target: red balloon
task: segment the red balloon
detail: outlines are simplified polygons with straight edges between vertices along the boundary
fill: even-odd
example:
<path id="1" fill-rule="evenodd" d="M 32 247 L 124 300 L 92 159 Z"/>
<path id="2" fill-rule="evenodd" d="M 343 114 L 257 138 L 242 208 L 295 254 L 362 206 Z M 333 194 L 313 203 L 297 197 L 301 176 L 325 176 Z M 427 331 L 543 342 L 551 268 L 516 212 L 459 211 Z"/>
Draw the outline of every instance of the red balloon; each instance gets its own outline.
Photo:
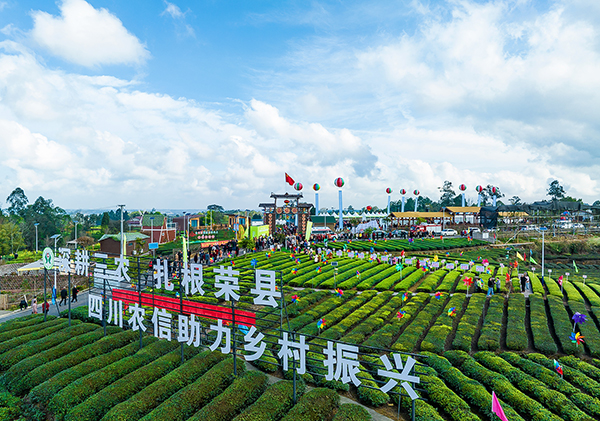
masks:
<path id="1" fill-rule="evenodd" d="M 405 189 L 401 189 L 400 192 L 403 196 L 404 195 L 406 194 L 406 190 Z"/>
<path id="2" fill-rule="evenodd" d="M 413 193 L 416 197 L 417 196 L 420 194 L 419 190 L 414 190 Z"/>
<path id="3" fill-rule="evenodd" d="M 344 180 L 340 177 L 334 180 L 334 185 L 337 187 L 341 188 L 344 184 Z"/>
<path id="4" fill-rule="evenodd" d="M 372 206 L 368 206 L 367 205 L 366 210 L 370 212 L 372 210 Z"/>
<path id="5" fill-rule="evenodd" d="M 496 187 L 492 187 L 491 191 L 492 191 L 493 194 L 496 194 L 497 193 L 497 189 Z"/>
<path id="6" fill-rule="evenodd" d="M 461 184 L 459 187 L 459 188 L 461 191 L 465 191 L 467 187 L 466 186 L 465 184 Z"/>
<path id="7" fill-rule="evenodd" d="M 298 182 L 299 183 L 295 183 L 294 186 L 295 190 L 299 191 L 302 190 L 303 186 L 302 184 Z"/>
<path id="8" fill-rule="evenodd" d="M 392 189 L 390 188 L 386 188 L 386 192 L 387 194 L 391 194 L 392 193 Z"/>
<path id="9" fill-rule="evenodd" d="M 481 193 L 483 191 L 483 187 L 480 185 L 479 185 L 476 187 L 476 191 L 479 193 Z"/>

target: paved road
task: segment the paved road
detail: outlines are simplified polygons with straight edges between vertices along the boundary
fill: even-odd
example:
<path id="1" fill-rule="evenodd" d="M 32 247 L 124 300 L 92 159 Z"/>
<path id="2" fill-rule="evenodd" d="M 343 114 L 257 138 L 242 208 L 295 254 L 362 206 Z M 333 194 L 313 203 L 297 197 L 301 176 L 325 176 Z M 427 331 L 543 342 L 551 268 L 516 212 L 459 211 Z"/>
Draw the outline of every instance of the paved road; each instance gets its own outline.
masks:
<path id="1" fill-rule="evenodd" d="M 18 310 L 12 311 L 0 310 L 0 323 L 26 316 L 31 314 L 31 307 L 29 307 L 25 310 Z M 88 290 L 78 293 L 78 302 L 71 302 L 71 308 L 75 308 L 80 306 L 87 305 L 88 301 Z M 49 315 L 59 316 L 59 311 L 65 311 L 68 307 L 67 305 L 58 306 L 59 299 L 56 305 L 50 304 Z M 42 303 L 38 303 L 38 313 L 41 313 L 41 307 Z"/>

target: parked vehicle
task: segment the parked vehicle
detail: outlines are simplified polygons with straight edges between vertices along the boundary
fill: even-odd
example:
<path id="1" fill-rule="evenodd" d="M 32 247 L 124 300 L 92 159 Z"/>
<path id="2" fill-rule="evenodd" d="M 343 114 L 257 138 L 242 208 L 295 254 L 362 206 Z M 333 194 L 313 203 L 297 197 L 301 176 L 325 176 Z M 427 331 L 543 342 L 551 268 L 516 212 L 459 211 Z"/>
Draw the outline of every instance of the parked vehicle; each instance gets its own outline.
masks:
<path id="1" fill-rule="evenodd" d="M 456 230 L 452 229 L 443 229 L 440 234 L 443 236 L 455 236 L 458 234 Z"/>

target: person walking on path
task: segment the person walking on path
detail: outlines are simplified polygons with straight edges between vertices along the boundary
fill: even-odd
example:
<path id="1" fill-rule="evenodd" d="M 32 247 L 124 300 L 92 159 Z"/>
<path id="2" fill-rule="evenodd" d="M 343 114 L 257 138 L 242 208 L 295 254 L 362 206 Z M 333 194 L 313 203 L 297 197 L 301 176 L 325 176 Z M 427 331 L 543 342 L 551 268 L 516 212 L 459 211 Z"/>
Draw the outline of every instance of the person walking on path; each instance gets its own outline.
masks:
<path id="1" fill-rule="evenodd" d="M 36 297 L 33 297 L 31 306 L 32 310 L 32 314 L 37 314 L 37 301 Z"/>
<path id="2" fill-rule="evenodd" d="M 61 299 L 59 303 L 59 307 L 60 306 L 64 303 L 65 304 L 67 304 L 68 294 L 67 290 L 64 288 L 60 291 Z"/>
<path id="3" fill-rule="evenodd" d="M 23 298 L 20 303 L 19 306 L 21 311 L 26 309 L 27 307 L 27 301 L 26 303 L 25 298 Z"/>
<path id="4" fill-rule="evenodd" d="M 46 299 L 42 305 L 42 309 L 43 313 L 47 314 L 49 311 L 50 306 L 47 300 Z"/>
<path id="5" fill-rule="evenodd" d="M 71 302 L 76 302 L 77 300 L 77 295 L 79 291 L 76 285 L 72 289 L 72 298 Z"/>
<path id="6" fill-rule="evenodd" d="M 494 287 L 495 283 L 493 278 L 491 276 L 488 280 L 488 291 L 486 297 L 490 297 L 494 295 Z"/>

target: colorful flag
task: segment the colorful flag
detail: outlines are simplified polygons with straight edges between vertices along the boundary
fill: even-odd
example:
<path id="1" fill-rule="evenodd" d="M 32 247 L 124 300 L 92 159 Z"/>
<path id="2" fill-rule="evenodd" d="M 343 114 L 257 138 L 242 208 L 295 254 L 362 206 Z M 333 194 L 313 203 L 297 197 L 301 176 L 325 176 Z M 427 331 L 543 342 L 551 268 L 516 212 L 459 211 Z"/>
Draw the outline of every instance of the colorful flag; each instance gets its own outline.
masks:
<path id="1" fill-rule="evenodd" d="M 522 255 L 518 252 L 517 251 L 516 256 L 519 260 L 524 261 L 524 259 Z"/>
<path id="2" fill-rule="evenodd" d="M 561 365 L 555 360 L 553 360 L 554 364 L 554 368 L 556 372 L 562 376 L 563 376 L 563 369 Z"/>
<path id="3" fill-rule="evenodd" d="M 559 276 L 558 280 L 558 284 L 561 286 L 562 286 L 563 280 L 563 276 L 561 276 L 563 275 Z"/>
<path id="4" fill-rule="evenodd" d="M 531 255 L 530 253 L 529 261 L 532 263 L 536 265 L 538 264 L 536 260 L 531 256 Z"/>
<path id="5" fill-rule="evenodd" d="M 494 390 L 492 393 L 492 412 L 493 412 L 503 421 L 508 421 L 508 420 L 496 396 Z"/>
<path id="6" fill-rule="evenodd" d="M 291 186 L 292 186 L 296 183 L 295 182 L 286 172 L 285 175 L 285 179 L 286 183 L 287 183 Z"/>
<path id="7" fill-rule="evenodd" d="M 573 261 L 573 266 L 576 273 L 578 273 L 578 268 L 574 260 Z"/>

